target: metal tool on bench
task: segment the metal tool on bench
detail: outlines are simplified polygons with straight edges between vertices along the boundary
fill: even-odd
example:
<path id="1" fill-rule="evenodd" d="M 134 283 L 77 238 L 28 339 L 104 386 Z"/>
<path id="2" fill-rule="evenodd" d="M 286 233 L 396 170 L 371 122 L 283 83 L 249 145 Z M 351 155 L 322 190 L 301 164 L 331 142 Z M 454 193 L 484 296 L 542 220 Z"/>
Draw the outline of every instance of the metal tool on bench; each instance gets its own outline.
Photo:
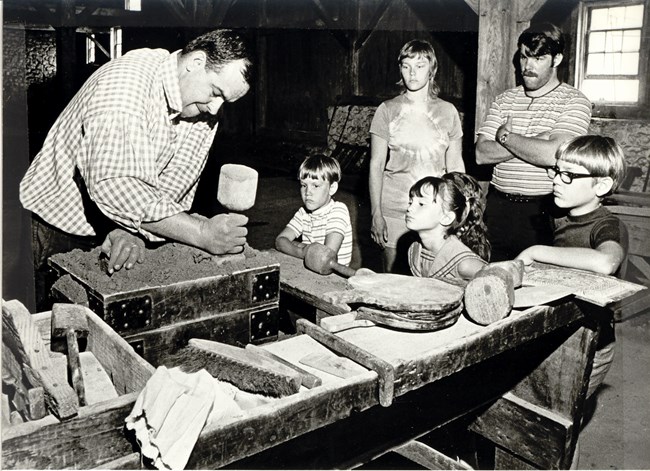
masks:
<path id="1" fill-rule="evenodd" d="M 52 308 L 51 329 L 51 338 L 54 340 L 60 338 L 66 338 L 68 372 L 71 383 L 79 399 L 80 406 L 86 405 L 85 390 L 81 368 L 78 339 L 88 338 L 89 329 L 85 310 L 82 306 L 74 304 L 55 303 Z"/>

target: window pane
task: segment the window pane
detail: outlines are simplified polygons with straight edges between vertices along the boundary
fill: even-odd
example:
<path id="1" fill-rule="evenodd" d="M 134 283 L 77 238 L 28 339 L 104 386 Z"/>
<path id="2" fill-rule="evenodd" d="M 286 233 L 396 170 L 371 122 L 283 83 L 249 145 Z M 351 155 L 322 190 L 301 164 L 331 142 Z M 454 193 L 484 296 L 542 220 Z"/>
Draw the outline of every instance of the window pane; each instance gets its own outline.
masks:
<path id="1" fill-rule="evenodd" d="M 626 7 L 617 7 L 608 9 L 607 29 L 611 29 L 616 28 L 621 28 L 625 26 L 625 22 L 626 14 L 625 16 Z"/>
<path id="2" fill-rule="evenodd" d="M 635 27 L 642 27 L 644 10 L 644 5 L 635 5 L 633 6 L 629 6 L 625 8 L 625 17 L 624 24 L 626 28 Z"/>
<path id="3" fill-rule="evenodd" d="M 611 80 L 589 79 L 583 81 L 583 85 L 582 90 L 585 94 L 592 102 L 635 103 L 638 101 L 639 80 Z"/>
<path id="4" fill-rule="evenodd" d="M 640 36 L 641 38 L 640 30 L 629 30 L 624 32 L 622 46 L 622 50 L 625 52 L 638 52 L 640 48 Z"/>
<path id="5" fill-rule="evenodd" d="M 639 53 L 622 53 L 621 56 L 621 68 L 618 74 L 631 75 L 638 75 Z"/>
<path id="6" fill-rule="evenodd" d="M 604 60 L 601 74 L 612 75 L 616 74 L 616 68 L 617 62 L 620 62 L 620 60 L 617 60 L 619 54 L 604 54 Z"/>
<path id="7" fill-rule="evenodd" d="M 600 75 L 605 74 L 604 68 L 605 66 L 605 54 L 600 53 L 596 54 L 588 54 L 587 75 Z"/>
<path id="8" fill-rule="evenodd" d="M 622 47 L 622 42 L 623 38 L 622 31 L 618 30 L 613 31 L 608 31 L 606 34 L 606 43 L 605 50 L 608 52 L 616 52 L 621 51 Z"/>
<path id="9" fill-rule="evenodd" d="M 591 22 L 590 29 L 608 29 L 608 10 L 610 10 L 606 8 L 598 9 L 593 9 L 591 12 Z"/>
<path id="10" fill-rule="evenodd" d="M 590 30 L 614 29 L 642 27 L 643 19 L 643 12 L 644 6 L 642 4 L 624 7 L 604 8 L 593 8 L 591 11 L 591 19 Z"/>
<path id="11" fill-rule="evenodd" d="M 604 52 L 605 48 L 605 44 L 606 34 L 605 32 L 594 32 L 589 35 L 589 42 L 588 51 L 589 53 L 598 52 Z"/>
<path id="12" fill-rule="evenodd" d="M 604 54 L 599 53 L 597 54 L 589 54 L 587 58 L 587 72 L 586 70 L 587 75 L 600 75 L 604 74 Z"/>

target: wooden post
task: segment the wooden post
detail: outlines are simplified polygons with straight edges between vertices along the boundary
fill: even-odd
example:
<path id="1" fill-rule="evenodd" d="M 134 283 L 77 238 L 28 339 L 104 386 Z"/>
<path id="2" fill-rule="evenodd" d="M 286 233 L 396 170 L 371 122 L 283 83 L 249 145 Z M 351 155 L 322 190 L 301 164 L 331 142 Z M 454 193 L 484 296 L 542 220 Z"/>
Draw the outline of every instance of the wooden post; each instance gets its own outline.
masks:
<path id="1" fill-rule="evenodd" d="M 268 94 L 267 71 L 267 31 L 268 25 L 267 4 L 267 0 L 261 0 L 258 5 L 259 10 L 258 15 L 258 27 L 255 34 L 256 38 L 256 58 L 258 62 L 256 65 L 257 73 L 257 77 L 255 81 L 255 109 L 255 127 L 254 131 L 256 134 L 267 125 L 267 104 Z"/>
<path id="2" fill-rule="evenodd" d="M 75 72 L 77 68 L 76 39 L 75 13 L 75 0 L 61 0 L 60 7 L 60 14 L 61 26 L 56 29 L 57 49 L 56 59 L 57 75 L 61 92 L 61 109 L 70 101 L 76 90 Z"/>
<path id="3" fill-rule="evenodd" d="M 483 123 L 493 99 L 500 93 L 515 86 L 515 78 L 513 60 L 517 47 L 518 36 L 530 25 L 530 19 L 547 0 L 480 0 L 478 4 L 479 24 L 477 79 L 477 88 L 475 130 Z M 469 4 L 474 5 L 475 1 Z"/>
<path id="4" fill-rule="evenodd" d="M 350 42 L 350 82 L 352 85 L 352 95 L 360 95 L 359 72 L 360 66 L 359 61 L 362 44 L 358 44 L 357 40 L 360 35 L 361 26 L 360 19 L 360 6 L 358 1 L 353 2 L 354 21 L 355 27 Z"/>

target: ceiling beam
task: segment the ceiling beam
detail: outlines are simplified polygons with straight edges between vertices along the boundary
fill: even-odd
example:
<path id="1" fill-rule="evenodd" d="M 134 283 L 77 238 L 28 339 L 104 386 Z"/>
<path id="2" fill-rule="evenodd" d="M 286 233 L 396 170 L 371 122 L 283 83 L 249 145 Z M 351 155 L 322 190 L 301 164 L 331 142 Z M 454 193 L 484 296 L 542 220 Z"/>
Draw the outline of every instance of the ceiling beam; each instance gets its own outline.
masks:
<path id="1" fill-rule="evenodd" d="M 213 11 L 209 17 L 209 22 L 207 23 L 216 27 L 222 25 L 228 13 L 237 0 L 212 0 L 216 2 L 216 7 L 213 7 Z"/>
<path id="2" fill-rule="evenodd" d="M 159 0 L 168 10 L 172 12 L 182 25 L 187 26 L 191 25 L 192 19 L 188 13 L 182 0 Z"/>
<path id="3" fill-rule="evenodd" d="M 393 0 L 383 0 L 379 7 L 375 11 L 372 17 L 357 39 L 354 44 L 354 49 L 359 50 L 372 33 L 387 10 L 392 3 Z"/>
<path id="4" fill-rule="evenodd" d="M 352 47 L 351 41 L 349 39 L 341 30 L 340 27 L 332 17 L 327 11 L 324 6 L 321 0 L 312 0 L 312 2 L 316 8 L 321 18 L 331 33 L 341 44 L 346 50 Z"/>
<path id="5" fill-rule="evenodd" d="M 464 0 L 467 5 L 474 11 L 474 13 L 478 15 L 479 13 L 479 0 Z"/>
<path id="6" fill-rule="evenodd" d="M 546 5 L 547 0 L 517 0 L 516 4 L 518 9 L 518 22 L 527 22 L 529 23 L 532 18 L 540 9 L 545 3 Z"/>

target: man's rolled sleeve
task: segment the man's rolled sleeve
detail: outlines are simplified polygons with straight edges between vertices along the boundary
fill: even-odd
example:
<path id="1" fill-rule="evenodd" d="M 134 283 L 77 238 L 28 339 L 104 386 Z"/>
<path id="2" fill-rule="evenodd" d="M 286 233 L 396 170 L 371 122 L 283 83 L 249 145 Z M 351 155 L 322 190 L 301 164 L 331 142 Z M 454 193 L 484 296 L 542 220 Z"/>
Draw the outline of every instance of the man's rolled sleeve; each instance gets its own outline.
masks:
<path id="1" fill-rule="evenodd" d="M 142 127 L 141 121 L 137 116 L 115 114 L 90 120 L 83 124 L 86 144 L 77 162 L 90 197 L 105 215 L 119 224 L 140 232 L 152 240 L 162 240 L 141 229 L 141 222 L 157 221 L 184 211 L 186 208 L 173 201 L 159 189 L 157 169 L 161 164 L 160 160 L 171 160 L 171 149 L 168 156 L 156 149 L 156 145 Z"/>

